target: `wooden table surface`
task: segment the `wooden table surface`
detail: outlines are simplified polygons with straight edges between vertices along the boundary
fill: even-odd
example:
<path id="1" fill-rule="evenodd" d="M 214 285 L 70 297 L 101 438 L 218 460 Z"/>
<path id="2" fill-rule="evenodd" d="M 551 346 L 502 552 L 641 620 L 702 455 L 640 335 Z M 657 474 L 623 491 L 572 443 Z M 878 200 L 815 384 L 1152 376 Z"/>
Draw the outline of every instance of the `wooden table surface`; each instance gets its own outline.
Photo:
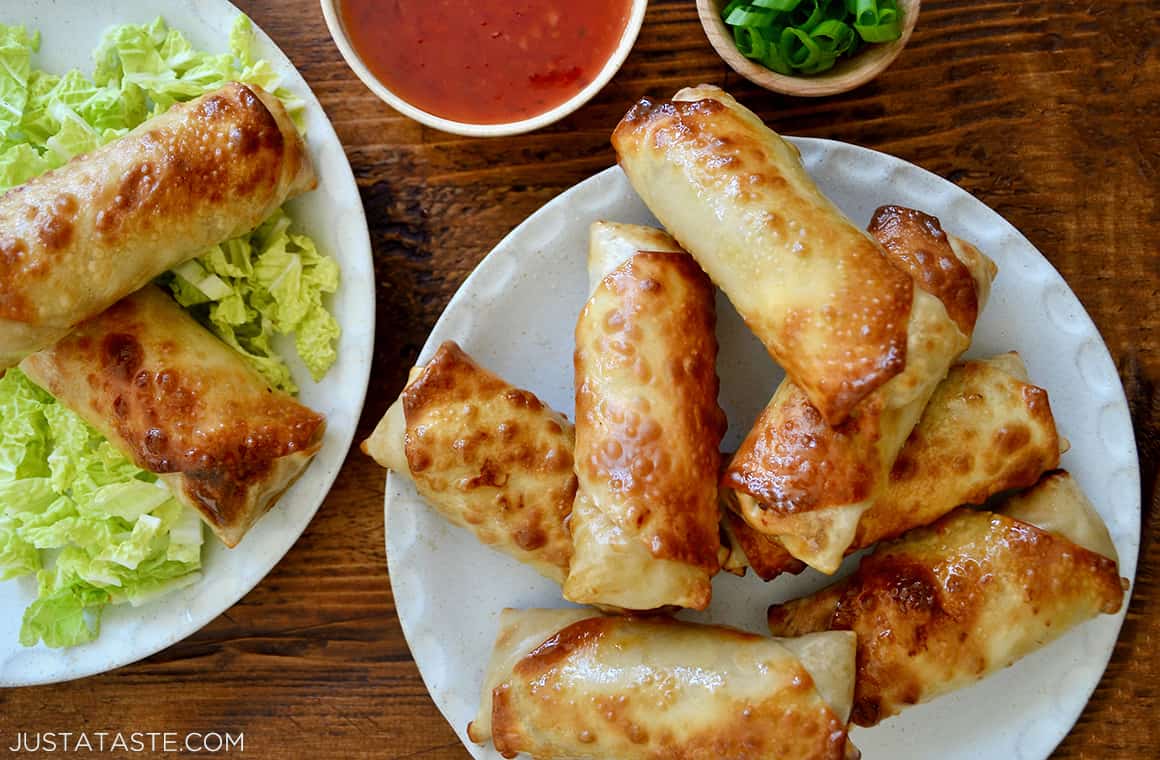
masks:
<path id="1" fill-rule="evenodd" d="M 572 117 L 534 134 L 502 139 L 467 139 L 439 133 L 400 116 L 375 98 L 348 69 L 327 34 L 317 0 L 257 0 L 239 3 L 289 55 L 315 91 L 343 141 L 365 202 L 375 257 L 378 299 L 377 343 L 370 390 L 357 438 L 366 436 L 392 400 L 445 303 L 480 259 L 515 225 L 556 194 L 614 162 L 608 134 L 628 105 L 644 93 L 667 95 L 682 85 L 706 82 L 724 85 L 781 132 L 845 140 L 894 154 L 954 181 L 1010 220 L 1057 266 L 1093 317 L 1116 360 L 1130 400 L 1141 458 L 1144 514 L 1140 565 L 1126 622 L 1109 668 L 1077 726 L 1056 752 L 1059 758 L 1140 758 L 1160 755 L 1160 625 L 1157 470 L 1160 453 L 1160 254 L 1157 249 L 1160 156 L 1160 4 L 1135 0 L 1033 2 L 926 0 L 911 44 L 883 77 L 853 93 L 820 100 L 793 100 L 765 93 L 731 73 L 707 45 L 692 0 L 653 0 L 634 51 L 613 83 Z M 354 450 L 316 518 L 287 556 L 254 591 L 202 631 L 152 658 L 111 673 L 68 684 L 0 691 L 0 735 L 17 731 L 244 731 L 247 757 L 464 758 L 467 754 L 430 700 L 403 641 L 385 568 L 382 504 L 384 472 Z"/>

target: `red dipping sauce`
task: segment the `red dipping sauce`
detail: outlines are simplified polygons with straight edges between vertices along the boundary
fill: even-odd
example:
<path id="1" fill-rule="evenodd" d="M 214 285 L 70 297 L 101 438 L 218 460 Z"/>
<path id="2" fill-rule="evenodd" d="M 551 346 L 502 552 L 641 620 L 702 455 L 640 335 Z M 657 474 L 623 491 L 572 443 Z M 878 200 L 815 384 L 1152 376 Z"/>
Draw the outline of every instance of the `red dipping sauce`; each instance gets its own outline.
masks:
<path id="1" fill-rule="evenodd" d="M 387 88 L 411 104 L 438 117 L 474 124 L 496 124 L 531 118 L 561 105 L 594 80 L 618 46 L 630 14 L 631 0 L 367 0 L 339 0 L 340 11 L 347 36 L 365 65 Z"/>

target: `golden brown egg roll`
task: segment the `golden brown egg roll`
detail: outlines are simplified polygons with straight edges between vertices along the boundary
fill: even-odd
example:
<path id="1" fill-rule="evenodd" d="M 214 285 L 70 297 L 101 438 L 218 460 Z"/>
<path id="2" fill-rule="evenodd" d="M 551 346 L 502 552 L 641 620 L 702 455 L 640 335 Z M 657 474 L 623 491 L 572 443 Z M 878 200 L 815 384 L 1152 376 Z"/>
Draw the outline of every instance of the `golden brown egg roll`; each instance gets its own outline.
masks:
<path id="1" fill-rule="evenodd" d="M 1013 497 L 998 513 L 959 508 L 927 528 L 915 529 L 896 541 L 880 545 L 849 578 L 811 596 L 770 607 L 768 618 L 773 635 L 794 636 L 829 630 L 855 631 L 858 639 L 857 671 L 852 721 L 868 727 L 905 709 L 972 683 L 1007 666 L 1090 618 L 1119 611 L 1128 582 L 1119 577 L 1115 552 L 1102 520 L 1066 472 L 1057 471 L 1023 494 Z"/>
<path id="2" fill-rule="evenodd" d="M 762 544 L 772 545 L 788 557 L 790 561 L 795 561 L 776 541 L 754 531 L 737 515 L 731 502 L 736 498 L 733 492 L 728 489 L 718 488 L 718 502 L 720 518 L 719 531 L 719 538 L 721 545 L 718 551 L 720 570 L 743 578 L 750 565 L 743 542 L 749 542 L 752 536 L 760 537 Z M 732 456 L 732 452 L 722 452 L 721 456 L 722 462 L 727 462 Z"/>
<path id="3" fill-rule="evenodd" d="M 909 322 L 906 368 L 867 396 L 839 426 L 830 426 L 801 388 L 788 378 L 782 383 L 729 464 L 721 484 L 736 491 L 739 514 L 758 532 L 776 537 L 793 556 L 824 573 L 834 573 L 854 539 L 862 516 L 887 484 L 892 465 L 934 391 L 958 356 L 969 346 L 977 316 L 986 300 L 997 267 L 971 245 L 946 234 L 936 218 L 911 209 L 889 206 L 877 210 L 870 228 L 880 239 L 890 261 L 913 277 L 917 287 Z"/>
<path id="4" fill-rule="evenodd" d="M 562 585 L 568 570 L 573 547 L 566 524 L 576 491 L 576 478 L 573 472 L 573 426 L 528 391 L 516 388 L 479 365 L 454 342 L 444 342 L 426 365 L 412 371 L 408 385 L 361 448 L 381 465 L 412 480 L 422 498 L 451 523 L 470 530 L 483 544 L 508 554 Z"/>
<path id="5" fill-rule="evenodd" d="M 280 101 L 257 86 L 233 83 L 153 117 L 127 135 L 0 195 L 0 371 L 56 341 L 82 320 L 91 318 L 169 269 L 204 252 L 206 248 L 253 229 L 290 198 L 317 184 L 304 144 Z"/>
<path id="6" fill-rule="evenodd" d="M 55 345 L 25 358 L 20 367 L 29 377 L 89 423 L 138 466 L 159 475 L 179 500 L 197 510 L 201 517 L 227 546 L 233 547 L 303 471 L 321 445 L 326 419 L 283 392 L 271 389 L 259 373 L 240 355 L 214 336 L 154 285 L 145 287 L 82 324 Z"/>
<path id="7" fill-rule="evenodd" d="M 981 504 L 998 493 L 1034 485 L 1043 473 L 1058 467 L 1062 447 L 1045 390 L 1029 383 L 1023 362 L 1014 352 L 987 359 L 957 364 L 938 387 L 893 465 L 886 486 L 860 520 L 847 554 L 928 524 L 962 504 Z M 784 572 L 798 573 L 804 567 L 774 538 L 759 533 L 738 517 L 732 516 L 730 530 L 747 564 L 766 581 Z"/>
<path id="8" fill-rule="evenodd" d="M 831 633 L 786 640 L 771 639 L 728 628 L 682 623 L 666 618 L 601 617 L 588 610 L 507 610 L 502 611 L 500 633 L 485 678 L 479 717 L 468 726 L 469 737 L 480 744 L 490 740 L 505 758 L 524 751 L 536 759 L 705 760 L 843 758 L 851 748 L 846 735 L 854 662 L 853 635 Z"/>
<path id="9" fill-rule="evenodd" d="M 758 117 L 719 88 L 704 85 L 679 91 L 670 102 L 642 99 L 627 112 L 611 137 L 621 167 L 645 204 L 723 291 L 764 346 L 830 424 L 840 424 L 863 398 L 901 372 L 908 361 L 908 324 L 914 297 L 913 281 L 886 259 L 880 246 L 822 194 L 803 167 L 798 150 L 764 125 Z"/>
<path id="10" fill-rule="evenodd" d="M 742 578 L 752 565 L 741 542 L 742 538 L 736 529 L 738 525 L 742 526 L 747 530 L 746 537 L 757 536 L 767 543 L 780 550 L 789 560 L 793 561 L 792 555 L 788 555 L 775 540 L 756 533 L 739 517 L 728 507 L 723 506 L 721 512 L 720 537 L 722 546 L 719 552 L 721 570 Z M 786 571 L 779 568 L 778 573 Z"/>
<path id="11" fill-rule="evenodd" d="M 784 573 L 798 574 L 808 566 L 788 552 L 776 537 L 767 536 L 758 532 L 751 527 L 730 507 L 723 513 L 723 544 L 729 551 L 726 570 L 743 577 L 747 569 L 752 569 L 762 580 L 769 581 Z M 721 493 L 730 493 L 725 488 Z"/>
<path id="12" fill-rule="evenodd" d="M 632 610 L 646 610 L 675 605 L 703 610 L 711 598 L 711 578 L 719 568 L 717 484 L 720 462 L 718 447 L 725 430 L 725 417 L 717 403 L 714 287 L 695 261 L 660 230 L 599 222 L 591 227 L 588 277 L 593 291 L 577 322 L 575 359 L 577 495 L 571 518 L 574 553 L 563 596 L 571 601 Z"/>

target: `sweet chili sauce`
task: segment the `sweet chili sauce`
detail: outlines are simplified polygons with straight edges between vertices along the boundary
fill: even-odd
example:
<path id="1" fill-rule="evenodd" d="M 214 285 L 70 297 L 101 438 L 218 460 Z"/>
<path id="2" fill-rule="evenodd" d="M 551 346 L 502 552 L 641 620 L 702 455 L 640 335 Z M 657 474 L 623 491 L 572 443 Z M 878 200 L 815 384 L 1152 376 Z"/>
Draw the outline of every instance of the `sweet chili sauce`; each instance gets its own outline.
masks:
<path id="1" fill-rule="evenodd" d="M 387 88 L 411 104 L 431 114 L 456 121 L 479 124 L 503 123 L 534 117 L 563 103 L 595 79 L 618 45 L 630 13 L 632 0 L 357 0 L 339 0 L 344 29 L 364 64 Z"/>

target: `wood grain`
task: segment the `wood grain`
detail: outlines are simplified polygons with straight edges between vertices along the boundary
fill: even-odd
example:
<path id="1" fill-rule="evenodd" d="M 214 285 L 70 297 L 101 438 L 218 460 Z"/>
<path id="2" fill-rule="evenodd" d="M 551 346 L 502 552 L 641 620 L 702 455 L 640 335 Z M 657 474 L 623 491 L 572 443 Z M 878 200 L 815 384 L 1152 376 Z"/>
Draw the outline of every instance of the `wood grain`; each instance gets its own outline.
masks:
<path id="1" fill-rule="evenodd" d="M 299 66 L 333 120 L 358 179 L 372 229 L 379 305 L 373 379 L 358 435 L 365 436 L 393 398 L 442 308 L 473 267 L 514 225 L 557 193 L 614 162 L 608 134 L 629 103 L 644 93 L 665 95 L 684 85 L 708 81 L 725 86 L 782 132 L 846 140 L 895 154 L 958 183 L 1014 223 L 1060 270 L 1095 319 L 1120 369 L 1132 406 L 1142 465 L 1144 518 L 1140 566 L 1128 616 L 1108 671 L 1075 729 L 1057 751 L 1058 758 L 1142 758 L 1159 753 L 1160 626 L 1157 470 L 1160 459 L 1160 257 L 1155 240 L 1160 149 L 1160 4 L 1135 0 L 1029 2 L 927 0 L 911 41 L 894 65 L 875 81 L 844 96 L 797 101 L 763 91 L 732 72 L 712 51 L 700 26 L 694 0 L 653 0 L 635 50 L 618 76 L 592 103 L 561 123 L 531 135 L 495 140 L 463 139 L 429 130 L 392 112 L 360 84 L 328 38 L 316 0 L 253 0 L 240 3 Z M 0 744 L 16 730 L 244 731 L 248 757 L 463 758 L 466 754 L 429 699 L 401 635 L 385 570 L 382 512 L 383 471 L 356 451 L 351 454 L 322 510 L 297 544 L 256 590 L 198 634 L 138 664 L 78 683 L 0 691 Z"/>

